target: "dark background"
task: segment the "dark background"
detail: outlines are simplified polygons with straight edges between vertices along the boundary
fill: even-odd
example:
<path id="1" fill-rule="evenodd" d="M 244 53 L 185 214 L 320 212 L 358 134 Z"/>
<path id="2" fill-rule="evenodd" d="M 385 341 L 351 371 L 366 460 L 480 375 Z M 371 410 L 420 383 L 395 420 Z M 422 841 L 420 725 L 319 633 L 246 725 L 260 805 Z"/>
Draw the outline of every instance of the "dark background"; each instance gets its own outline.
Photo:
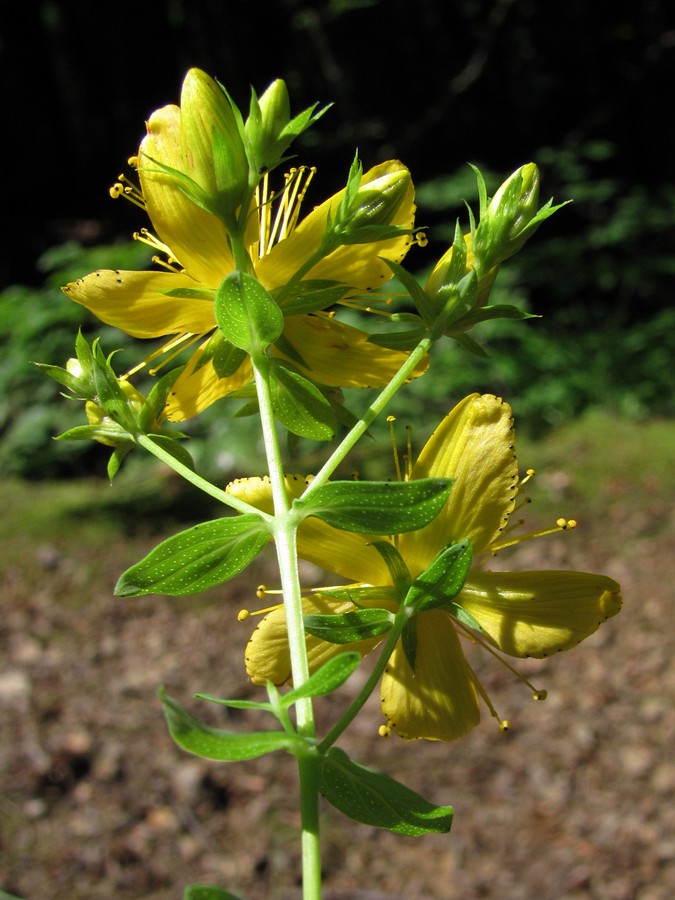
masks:
<path id="1" fill-rule="evenodd" d="M 670 0 L 644 0 L 639 4 L 504 0 L 328 0 L 315 3 L 298 0 L 238 4 L 221 0 L 153 0 L 110 4 L 57 0 L 15 3 L 2 28 L 2 103 L 5 132 L 4 203 L 8 234 L 3 242 L 0 281 L 5 284 L 39 279 L 34 263 L 41 252 L 73 234 L 90 241 L 128 233 L 140 224 L 136 210 L 107 200 L 107 189 L 143 137 L 145 119 L 157 107 L 177 100 L 186 68 L 197 65 L 219 78 L 245 109 L 250 85 L 261 92 L 274 77 L 286 78 L 295 110 L 317 101 L 336 105 L 303 145 L 320 170 L 323 195 L 341 184 L 356 146 L 367 166 L 394 155 L 410 165 L 417 183 L 453 170 L 469 160 L 504 174 L 533 157 L 540 146 L 573 149 L 595 140 L 608 141 L 614 150 L 592 174 L 627 188 L 638 183 L 648 190 L 674 178 L 675 137 L 671 112 L 675 50 L 675 27 Z M 543 169 L 546 197 L 557 187 L 555 174 Z M 574 213 L 560 227 L 574 229 Z"/>
<path id="2" fill-rule="evenodd" d="M 448 247 L 457 216 L 468 229 L 464 198 L 475 207 L 475 181 L 467 162 L 482 167 L 491 193 L 514 168 L 533 159 L 541 169 L 542 199 L 570 200 L 500 272 L 491 302 L 513 304 L 538 315 L 525 326 L 501 320 L 475 329 L 490 358 L 473 357 L 446 341 L 437 346 L 435 373 L 397 399 L 397 413 L 418 429 L 447 411 L 448 398 L 480 389 L 514 401 L 521 429 L 539 435 L 596 407 L 635 421 L 675 415 L 672 369 L 675 356 L 675 128 L 672 110 L 675 81 L 675 22 L 672 0 L 644 0 L 638 4 L 576 0 L 281 0 L 253 3 L 218 0 L 120 0 L 114 4 L 71 0 L 26 0 L 12 4 L 2 24 L 0 47 L 4 155 L 2 209 L 5 224 L 0 253 L 0 472 L 31 477 L 84 474 L 103 459 L 98 446 L 53 441 L 52 437 L 81 422 L 81 409 L 59 397 L 59 387 L 31 364 L 34 360 L 61 365 L 73 354 L 73 337 L 79 327 L 90 340 L 100 337 L 105 350 L 122 349 L 118 365 L 130 367 L 149 352 L 63 297 L 60 286 L 98 268 L 142 268 L 148 265 L 144 247 L 129 240 L 133 232 L 150 223 L 136 206 L 111 200 L 107 191 L 137 149 L 152 110 L 178 101 L 185 71 L 196 65 L 218 78 L 246 113 L 251 85 L 261 94 L 276 76 L 287 80 L 294 114 L 315 103 L 335 105 L 296 144 L 297 162 L 318 166 L 306 209 L 342 187 L 356 148 L 366 169 L 387 158 L 400 158 L 411 168 L 417 192 L 417 224 L 429 227 L 430 247 L 409 253 L 405 264 L 419 276 Z M 228 400 L 191 425 L 191 450 L 206 469 L 220 457 L 222 440 L 247 463 L 251 438 L 242 421 L 229 427 L 238 405 Z"/>

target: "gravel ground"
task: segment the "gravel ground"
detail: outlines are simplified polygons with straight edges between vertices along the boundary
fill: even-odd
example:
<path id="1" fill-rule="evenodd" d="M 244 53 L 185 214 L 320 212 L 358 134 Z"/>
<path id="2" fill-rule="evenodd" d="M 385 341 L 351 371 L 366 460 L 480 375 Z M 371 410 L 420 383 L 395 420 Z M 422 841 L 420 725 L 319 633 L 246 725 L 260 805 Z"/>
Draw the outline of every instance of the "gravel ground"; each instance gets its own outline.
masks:
<path id="1" fill-rule="evenodd" d="M 214 881 L 248 898 L 297 898 L 299 871 L 294 761 L 278 754 L 238 765 L 217 765 L 183 754 L 168 737 L 155 692 L 160 683 L 188 707 L 228 727 L 243 728 L 243 712 L 222 710 L 189 699 L 198 690 L 234 697 L 259 697 L 243 673 L 241 655 L 251 626 L 236 620 L 237 609 L 252 602 L 248 584 L 274 578 L 264 569 L 199 601 L 155 598 L 119 601 L 110 596 L 117 575 L 157 541 L 157 536 L 107 534 L 86 546 L 80 532 L 60 531 L 5 556 L 0 603 L 0 816 L 1 826 L 0 887 L 29 900 L 180 899 L 184 884 Z M 593 898 L 600 900 L 670 900 L 675 894 L 675 682 L 672 592 L 675 552 L 670 501 L 662 484 L 654 484 L 637 507 L 629 484 L 612 484 L 605 516 L 567 536 L 528 543 L 503 560 L 511 568 L 575 568 L 608 573 L 623 584 L 624 611 L 578 648 L 549 661 L 525 661 L 519 669 L 550 694 L 545 703 L 532 703 L 529 692 L 484 652 L 471 657 L 501 715 L 512 720 L 512 732 L 501 736 L 488 715 L 470 736 L 454 744 L 412 743 L 377 736 L 380 715 L 375 701 L 362 714 L 340 744 L 360 761 L 390 773 L 435 802 L 454 804 L 455 820 L 451 835 L 404 838 L 352 823 L 327 806 L 324 817 L 326 898 L 364 900 L 432 898 L 514 900 Z M 358 687 L 350 682 L 340 695 L 320 704 L 322 728 Z"/>

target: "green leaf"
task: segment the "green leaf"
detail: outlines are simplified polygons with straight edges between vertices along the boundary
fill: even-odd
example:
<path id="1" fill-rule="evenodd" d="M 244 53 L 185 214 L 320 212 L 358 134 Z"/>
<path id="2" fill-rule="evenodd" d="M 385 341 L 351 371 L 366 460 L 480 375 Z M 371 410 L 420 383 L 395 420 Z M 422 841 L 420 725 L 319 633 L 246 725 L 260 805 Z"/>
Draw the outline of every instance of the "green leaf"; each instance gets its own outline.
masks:
<path id="1" fill-rule="evenodd" d="M 184 890 L 182 900 L 241 900 L 240 896 L 232 893 L 216 885 L 208 884 L 196 884 L 187 886 Z"/>
<path id="2" fill-rule="evenodd" d="M 312 491 L 307 499 L 299 499 L 294 502 L 294 508 L 306 516 L 314 516 L 341 530 L 371 534 L 397 534 L 422 528 L 431 522 L 442 509 L 452 488 L 453 478 L 424 478 L 405 482 L 337 481 L 325 484 Z"/>
<path id="3" fill-rule="evenodd" d="M 452 807 L 431 804 L 413 791 L 386 775 L 356 763 L 338 748 L 333 747 L 326 753 L 322 771 L 321 793 L 336 808 L 354 820 L 408 836 L 417 836 L 429 833 L 447 833 L 451 828 L 453 813 Z"/>
<path id="4" fill-rule="evenodd" d="M 264 288 L 256 278 L 242 271 L 235 271 L 224 278 L 216 293 L 214 308 L 215 318 L 219 328 L 224 335 L 232 344 L 248 353 L 259 353 L 277 340 L 283 331 L 284 323 L 283 313 L 271 294 Z"/>
<path id="5" fill-rule="evenodd" d="M 273 410 L 276 417 L 290 432 L 299 436 L 321 441 L 332 439 L 336 429 L 335 417 L 329 403 L 318 388 L 307 379 L 287 367 L 281 360 L 270 360 L 270 380 Z"/>
<path id="6" fill-rule="evenodd" d="M 187 751 L 203 758 L 219 761 L 238 761 L 256 758 L 279 749 L 301 752 L 305 744 L 303 739 L 285 732 L 230 732 L 201 723 L 189 714 L 181 705 L 166 694 L 165 690 L 161 687 L 159 694 L 172 738 L 181 747 Z"/>
<path id="7" fill-rule="evenodd" d="M 465 540 L 447 546 L 439 552 L 427 568 L 415 579 L 406 596 L 404 603 L 407 607 L 414 609 L 416 613 L 444 606 L 458 595 L 462 588 L 471 566 L 472 558 L 472 547 L 470 541 Z"/>
<path id="8" fill-rule="evenodd" d="M 128 569 L 120 578 L 115 589 L 115 595 L 123 597 L 159 593 L 175 596 L 193 594 L 227 581 L 243 570 L 258 555 L 270 537 L 262 519 L 255 514 L 226 517 L 194 526 L 162 542 L 142 560 Z"/>
<path id="9" fill-rule="evenodd" d="M 316 637 L 328 642 L 338 644 L 348 644 L 384 634 L 390 630 L 394 621 L 394 615 L 386 609 L 374 608 L 365 608 L 342 614 L 329 615 L 307 614 L 303 618 L 306 631 Z"/>
<path id="10" fill-rule="evenodd" d="M 329 660 L 306 681 L 303 685 L 284 694 L 281 699 L 283 707 L 287 708 L 298 700 L 303 698 L 323 696 L 332 692 L 341 686 L 357 668 L 361 659 L 360 653 L 355 652 L 345 652 Z"/>

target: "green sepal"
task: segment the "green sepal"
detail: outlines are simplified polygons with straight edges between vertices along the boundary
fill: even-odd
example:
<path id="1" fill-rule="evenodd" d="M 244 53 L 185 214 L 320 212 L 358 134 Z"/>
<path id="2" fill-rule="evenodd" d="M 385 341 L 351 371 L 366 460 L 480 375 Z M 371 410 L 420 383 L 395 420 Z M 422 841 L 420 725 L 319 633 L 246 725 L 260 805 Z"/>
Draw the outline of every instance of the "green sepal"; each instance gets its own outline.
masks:
<path id="1" fill-rule="evenodd" d="M 360 586 L 348 585 L 343 587 L 339 587 L 323 588 L 314 592 L 319 596 L 340 600 L 348 600 L 358 607 L 363 606 L 363 601 L 372 600 L 387 600 L 396 601 L 395 589 L 391 586 Z"/>
<path id="2" fill-rule="evenodd" d="M 328 802 L 351 819 L 369 825 L 389 830 L 405 836 L 418 836 L 430 833 L 447 833 L 452 826 L 453 810 L 452 806 L 436 806 L 390 777 L 360 764 L 351 759 L 339 748 L 333 747 L 326 754 L 322 769 L 321 792 Z"/>
<path id="3" fill-rule="evenodd" d="M 411 578 L 409 570 L 405 561 L 395 546 L 390 541 L 373 541 L 372 545 L 380 555 L 387 566 L 394 588 L 394 590 L 397 595 L 408 588 L 411 582 Z"/>
<path id="4" fill-rule="evenodd" d="M 191 470 L 195 470 L 194 462 L 190 454 L 185 447 L 176 440 L 176 436 L 172 434 L 150 433 L 146 437 L 183 465 Z"/>
<path id="5" fill-rule="evenodd" d="M 339 302 L 349 290 L 349 285 L 330 280 L 306 280 L 294 285 L 290 296 L 283 287 L 277 297 L 280 306 L 285 316 L 303 315 L 325 309 Z"/>
<path id="6" fill-rule="evenodd" d="M 211 288 L 198 288 L 183 287 L 165 291 L 158 292 L 165 296 L 173 298 L 182 299 L 201 300 L 210 302 L 214 302 L 215 293 L 215 289 Z"/>
<path id="7" fill-rule="evenodd" d="M 237 371 L 246 358 L 246 351 L 229 342 L 220 330 L 215 330 L 201 351 L 194 371 L 197 371 L 210 362 L 216 374 L 220 378 L 229 377 Z"/>
<path id="8" fill-rule="evenodd" d="M 279 704 L 282 709 L 287 709 L 300 699 L 311 697 L 323 696 L 332 692 L 338 688 L 347 680 L 357 667 L 361 659 L 360 653 L 355 652 L 344 652 L 330 659 L 301 686 L 278 696 Z M 217 698 L 211 695 L 198 693 L 194 697 L 231 708 L 246 709 L 259 709 L 274 713 L 274 705 L 269 702 L 259 702 L 243 700 L 233 700 Z M 270 685 L 268 681 L 268 693 Z"/>
<path id="9" fill-rule="evenodd" d="M 412 672 L 415 672 L 417 647 L 417 621 L 413 618 L 406 623 L 402 631 L 401 638 L 402 645 L 407 662 Z"/>
<path id="10" fill-rule="evenodd" d="M 76 357 L 81 369 L 80 374 L 75 374 L 66 368 L 40 363 L 33 363 L 47 375 L 70 390 L 77 399 L 84 400 L 91 400 L 95 398 L 96 394 L 93 371 L 93 351 L 79 329 L 75 344 Z"/>
<path id="11" fill-rule="evenodd" d="M 455 482 L 449 478 L 425 478 L 404 482 L 350 481 L 336 481 L 325 484 L 312 491 L 307 499 L 299 498 L 292 506 L 304 516 L 314 516 L 341 530 L 371 534 L 398 534 L 419 529 L 430 523 L 442 509 Z"/>
<path id="12" fill-rule="evenodd" d="M 463 315 L 457 320 L 453 320 L 448 327 L 450 335 L 452 332 L 452 326 L 458 323 L 464 329 L 469 329 L 482 322 L 499 318 L 503 318 L 521 320 L 533 318 L 540 318 L 540 316 L 525 311 L 516 306 L 505 304 L 499 304 L 475 309 Z"/>
<path id="13" fill-rule="evenodd" d="M 404 605 L 418 613 L 440 607 L 445 608 L 448 601 L 452 601 L 460 592 L 471 567 L 472 559 L 472 547 L 469 539 L 449 545 L 439 552 L 426 569 L 416 577 L 409 589 L 404 601 Z"/>
<path id="14" fill-rule="evenodd" d="M 160 688 L 158 694 L 162 704 L 172 738 L 183 749 L 202 758 L 219 761 L 238 761 L 256 758 L 280 749 L 301 753 L 305 748 L 304 739 L 282 731 L 258 732 L 232 732 L 220 729 L 201 723 L 192 716 L 176 701 L 167 695 L 164 689 Z"/>
<path id="15" fill-rule="evenodd" d="M 413 349 L 427 336 L 427 332 L 426 328 L 415 329 L 398 332 L 384 333 L 374 333 L 368 336 L 368 342 L 384 348 L 399 351 L 409 351 Z"/>
<path id="16" fill-rule="evenodd" d="M 136 417 L 130 407 L 129 400 L 122 389 L 110 363 L 111 356 L 106 359 L 99 345 L 95 344 L 93 348 L 94 367 L 93 367 L 94 381 L 99 404 L 106 414 L 132 435 L 138 434 L 139 429 Z"/>
<path id="17" fill-rule="evenodd" d="M 410 273 L 400 264 L 392 260 L 380 257 L 392 271 L 392 272 L 405 288 L 411 298 L 423 321 L 427 326 L 433 323 L 438 311 L 438 305 L 425 291 L 414 276 Z"/>
<path id="18" fill-rule="evenodd" d="M 342 644 L 347 644 L 382 635 L 390 630 L 394 622 L 395 616 L 386 609 L 372 608 L 364 608 L 342 614 L 329 615 L 309 614 L 303 617 L 306 632 L 329 643 Z"/>
<path id="19" fill-rule="evenodd" d="M 194 884 L 185 887 L 183 894 L 182 900 L 243 900 L 240 896 L 232 893 L 216 885 L 210 884 Z"/>
<path id="20" fill-rule="evenodd" d="M 129 443 L 127 444 L 119 444 L 114 449 L 107 463 L 107 474 L 110 481 L 112 482 L 120 467 L 124 459 L 128 455 L 134 444 Z"/>
<path id="21" fill-rule="evenodd" d="M 133 444 L 133 436 L 127 431 L 113 422 L 96 425 L 82 425 L 71 428 L 55 437 L 56 440 L 99 440 L 102 438 L 118 441 L 127 441 Z"/>
<path id="22" fill-rule="evenodd" d="M 150 432 L 155 425 L 165 407 L 168 395 L 183 370 L 182 366 L 167 373 L 153 385 L 142 406 L 138 415 L 138 427 L 144 433 Z"/>
<path id="23" fill-rule="evenodd" d="M 259 354 L 276 341 L 283 331 L 284 319 L 282 311 L 272 296 L 255 277 L 241 271 L 235 271 L 225 277 L 216 292 L 214 306 L 215 319 L 224 336 L 237 347 L 249 353 Z"/>
<path id="24" fill-rule="evenodd" d="M 451 337 L 467 351 L 473 355 L 483 359 L 489 359 L 489 353 L 476 341 L 469 335 L 464 333 L 463 333 L 458 334 L 452 334 Z"/>
<path id="25" fill-rule="evenodd" d="M 319 441 L 331 440 L 335 433 L 336 427 L 335 417 L 329 403 L 318 388 L 312 382 L 290 369 L 282 360 L 272 359 L 270 363 L 270 385 L 273 411 L 275 416 L 288 431 L 296 435 Z"/>
<path id="26" fill-rule="evenodd" d="M 142 560 L 124 571 L 116 586 L 114 595 L 123 597 L 156 594 L 179 596 L 198 593 L 229 580 L 248 566 L 268 542 L 269 534 L 262 519 L 253 513 L 217 519 L 196 525 L 163 541 Z"/>

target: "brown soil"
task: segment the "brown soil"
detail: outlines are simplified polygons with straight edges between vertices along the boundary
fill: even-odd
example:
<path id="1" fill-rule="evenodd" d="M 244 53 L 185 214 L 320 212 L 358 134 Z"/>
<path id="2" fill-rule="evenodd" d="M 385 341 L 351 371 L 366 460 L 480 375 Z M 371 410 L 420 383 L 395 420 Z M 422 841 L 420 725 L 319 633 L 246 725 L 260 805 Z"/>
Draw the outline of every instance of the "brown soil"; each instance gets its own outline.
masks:
<path id="1" fill-rule="evenodd" d="M 280 753 L 249 763 L 219 766 L 185 754 L 170 741 L 156 696 L 159 683 L 196 713 L 234 729 L 269 722 L 191 700 L 196 690 L 232 697 L 260 697 L 242 672 L 242 652 L 251 626 L 236 621 L 238 607 L 252 603 L 250 584 L 274 577 L 263 569 L 201 600 L 113 599 L 112 588 L 118 574 L 157 541 L 157 537 L 106 536 L 91 550 L 63 529 L 5 564 L 0 602 L 1 830 L 0 887 L 29 900 L 180 899 L 185 884 L 213 881 L 249 899 L 300 897 L 294 764 Z M 432 898 L 514 900 L 593 898 L 600 900 L 668 900 L 675 895 L 675 683 L 672 590 L 675 550 L 669 504 L 657 493 L 638 510 L 620 483 L 603 517 L 566 537 L 531 542 L 508 559 L 515 567 L 575 568 L 608 573 L 623 584 L 625 610 L 577 649 L 547 662 L 525 661 L 518 668 L 550 693 L 546 703 L 532 703 L 529 692 L 484 652 L 471 657 L 501 715 L 511 720 L 512 732 L 501 736 L 489 715 L 470 736 L 455 744 L 410 743 L 378 737 L 379 711 L 374 700 L 340 743 L 358 760 L 392 774 L 433 801 L 456 806 L 452 834 L 408 839 L 350 822 L 326 805 L 323 819 L 326 898 L 359 900 Z M 320 722 L 324 728 L 355 688 L 349 683 L 340 696 L 320 703 Z"/>

